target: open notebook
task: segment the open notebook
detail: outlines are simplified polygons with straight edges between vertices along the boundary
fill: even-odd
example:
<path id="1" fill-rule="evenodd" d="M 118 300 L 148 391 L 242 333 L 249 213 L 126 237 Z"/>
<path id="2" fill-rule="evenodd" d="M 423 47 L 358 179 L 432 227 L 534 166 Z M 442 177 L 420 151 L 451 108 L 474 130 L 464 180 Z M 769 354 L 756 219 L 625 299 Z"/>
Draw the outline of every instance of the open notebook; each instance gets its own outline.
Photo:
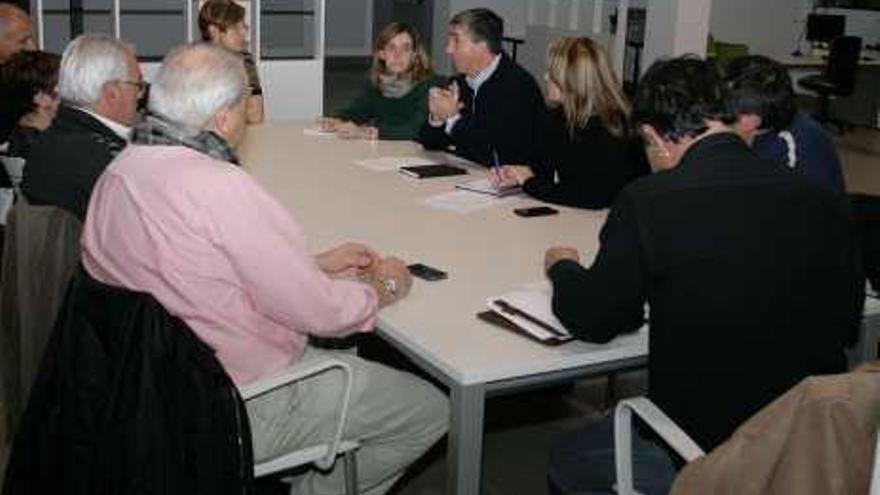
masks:
<path id="1" fill-rule="evenodd" d="M 486 177 L 456 184 L 456 188 L 463 190 L 500 197 L 503 197 L 520 193 L 522 189 L 518 186 L 495 188 Z"/>
<path id="2" fill-rule="evenodd" d="M 477 314 L 481 319 L 492 322 L 547 345 L 555 345 L 570 341 L 574 338 L 564 327 L 555 316 L 552 311 L 552 289 L 548 281 L 529 284 L 498 296 L 487 299 L 488 312 Z"/>

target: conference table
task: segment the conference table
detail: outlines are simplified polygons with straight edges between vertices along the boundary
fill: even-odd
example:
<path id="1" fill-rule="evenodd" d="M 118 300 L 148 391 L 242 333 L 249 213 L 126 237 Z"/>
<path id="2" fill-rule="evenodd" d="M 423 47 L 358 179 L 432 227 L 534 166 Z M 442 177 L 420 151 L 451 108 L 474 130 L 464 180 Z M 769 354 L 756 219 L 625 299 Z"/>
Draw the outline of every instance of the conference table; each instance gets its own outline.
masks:
<path id="1" fill-rule="evenodd" d="M 485 309 L 487 299 L 526 284 L 543 280 L 543 255 L 550 245 L 576 246 L 586 264 L 597 254 L 598 234 L 607 213 L 558 207 L 559 215 L 530 218 L 514 216 L 512 208 L 541 204 L 525 196 L 502 198 L 473 198 L 468 207 L 436 207 L 469 198 L 455 192 L 454 184 L 483 177 L 486 170 L 442 153 L 424 151 L 417 143 L 385 141 L 346 141 L 312 132 L 310 123 L 270 123 L 249 127 L 240 149 L 244 165 L 283 204 L 304 227 L 310 250 L 317 252 L 347 241 L 363 242 L 386 254 L 398 256 L 408 262 L 420 262 L 448 272 L 449 279 L 431 282 L 415 279 L 410 295 L 379 312 L 377 329 L 381 337 L 409 357 L 413 362 L 449 388 L 451 411 L 447 458 L 447 494 L 476 494 L 480 492 L 485 397 L 564 381 L 578 377 L 645 365 L 647 358 L 647 331 L 643 329 L 601 345 L 575 341 L 556 346 L 543 345 L 478 319 L 475 314 Z M 467 176 L 419 179 L 406 176 L 393 169 L 396 163 L 413 163 L 417 158 L 460 164 L 470 170 Z M 359 165 L 358 160 L 375 160 Z"/>

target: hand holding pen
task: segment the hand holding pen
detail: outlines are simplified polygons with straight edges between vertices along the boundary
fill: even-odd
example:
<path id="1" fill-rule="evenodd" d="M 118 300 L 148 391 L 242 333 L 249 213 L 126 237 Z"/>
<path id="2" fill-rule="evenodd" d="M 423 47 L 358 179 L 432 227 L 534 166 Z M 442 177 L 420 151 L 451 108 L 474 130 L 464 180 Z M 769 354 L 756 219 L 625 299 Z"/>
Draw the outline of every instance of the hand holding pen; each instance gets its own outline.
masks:
<path id="1" fill-rule="evenodd" d="M 522 186 L 525 181 L 534 176 L 534 173 L 530 167 L 525 165 L 502 165 L 496 150 L 492 149 L 492 165 L 488 172 L 488 179 L 493 188 L 497 190 L 509 187 Z"/>

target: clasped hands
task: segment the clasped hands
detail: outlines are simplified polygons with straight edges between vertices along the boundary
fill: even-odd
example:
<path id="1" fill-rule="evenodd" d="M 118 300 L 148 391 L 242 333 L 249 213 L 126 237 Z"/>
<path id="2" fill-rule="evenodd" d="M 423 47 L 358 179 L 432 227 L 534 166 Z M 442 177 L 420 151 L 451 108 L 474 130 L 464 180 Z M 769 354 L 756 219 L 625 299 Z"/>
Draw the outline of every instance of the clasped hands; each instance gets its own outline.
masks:
<path id="1" fill-rule="evenodd" d="M 373 140 L 378 139 L 379 132 L 377 128 L 369 125 L 359 125 L 354 122 L 330 117 L 322 117 L 317 120 L 321 130 L 327 132 L 335 132 L 342 139 L 354 140 L 358 139 Z"/>
<path id="2" fill-rule="evenodd" d="M 447 88 L 434 87 L 429 90 L 429 117 L 432 122 L 443 122 L 459 114 L 464 105 L 460 101 L 460 89 L 457 82 L 453 81 Z"/>
<path id="3" fill-rule="evenodd" d="M 412 284 L 412 278 L 404 262 L 396 257 L 382 257 L 369 247 L 359 243 L 347 242 L 315 256 L 316 261 L 321 270 L 331 276 L 353 276 L 370 284 L 375 288 L 379 299 L 380 306 L 385 306 L 407 295 Z M 387 290 L 385 284 L 386 280 L 393 280 L 395 289 L 392 293 Z"/>

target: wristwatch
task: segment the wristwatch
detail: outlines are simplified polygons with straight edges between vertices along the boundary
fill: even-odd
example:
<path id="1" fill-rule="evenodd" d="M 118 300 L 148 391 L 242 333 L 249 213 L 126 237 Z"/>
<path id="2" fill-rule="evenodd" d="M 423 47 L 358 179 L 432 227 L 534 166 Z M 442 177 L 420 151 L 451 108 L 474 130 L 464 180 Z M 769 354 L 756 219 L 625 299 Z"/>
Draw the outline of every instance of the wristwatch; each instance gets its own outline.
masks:
<path id="1" fill-rule="evenodd" d="M 385 279 L 380 280 L 387 293 L 393 298 L 396 297 L 397 290 L 397 286 L 396 281 L 392 278 Z"/>

